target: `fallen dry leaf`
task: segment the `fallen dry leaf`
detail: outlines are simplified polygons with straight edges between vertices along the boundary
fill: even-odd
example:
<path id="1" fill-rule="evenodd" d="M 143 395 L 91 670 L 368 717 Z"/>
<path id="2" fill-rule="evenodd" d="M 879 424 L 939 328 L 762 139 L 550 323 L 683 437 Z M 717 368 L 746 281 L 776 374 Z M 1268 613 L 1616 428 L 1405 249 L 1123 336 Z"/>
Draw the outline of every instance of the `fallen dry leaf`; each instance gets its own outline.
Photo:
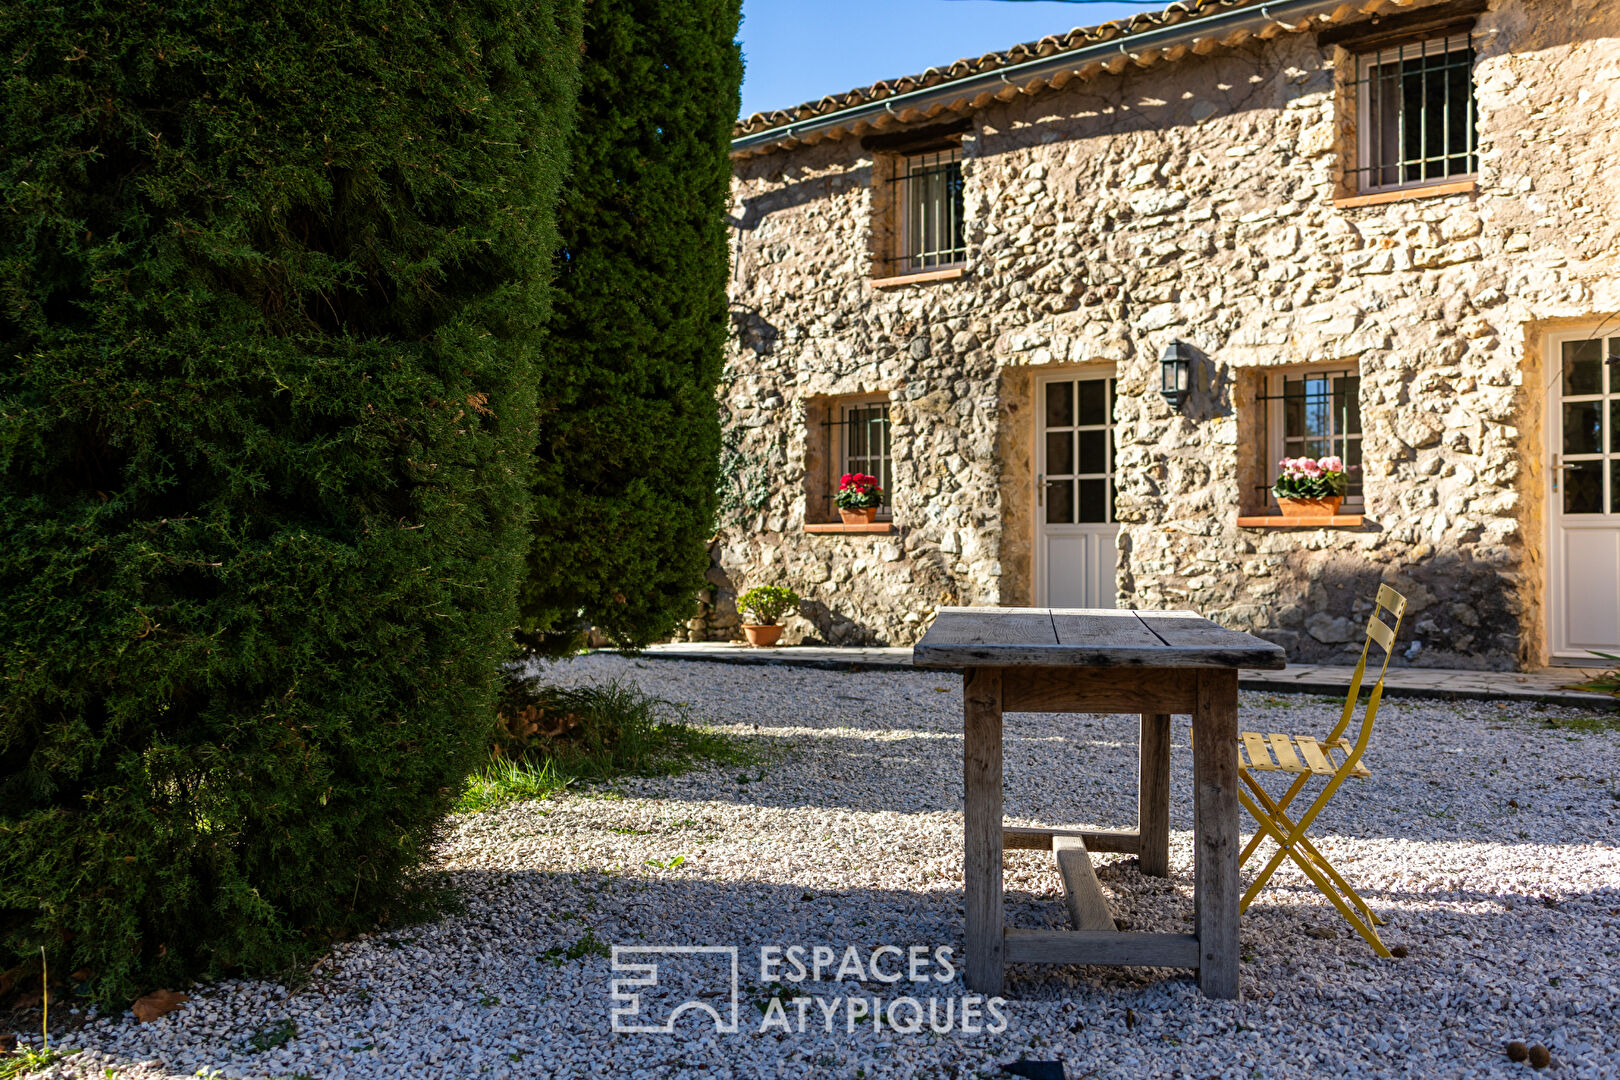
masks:
<path id="1" fill-rule="evenodd" d="M 161 989 L 137 999 L 131 1007 L 138 1021 L 144 1023 L 152 1021 L 173 1011 L 189 1000 L 188 995 L 165 989 Z"/>

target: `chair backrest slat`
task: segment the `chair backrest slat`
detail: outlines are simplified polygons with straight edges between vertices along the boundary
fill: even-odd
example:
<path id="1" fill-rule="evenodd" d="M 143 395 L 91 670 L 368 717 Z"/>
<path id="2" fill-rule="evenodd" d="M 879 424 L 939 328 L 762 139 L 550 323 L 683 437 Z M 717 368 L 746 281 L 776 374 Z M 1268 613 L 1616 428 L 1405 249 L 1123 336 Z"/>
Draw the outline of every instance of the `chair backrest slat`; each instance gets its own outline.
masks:
<path id="1" fill-rule="evenodd" d="M 1379 643 L 1384 649 L 1386 654 L 1392 649 L 1394 638 L 1394 631 L 1380 620 L 1376 612 L 1369 618 L 1367 630 L 1368 635 Z"/>

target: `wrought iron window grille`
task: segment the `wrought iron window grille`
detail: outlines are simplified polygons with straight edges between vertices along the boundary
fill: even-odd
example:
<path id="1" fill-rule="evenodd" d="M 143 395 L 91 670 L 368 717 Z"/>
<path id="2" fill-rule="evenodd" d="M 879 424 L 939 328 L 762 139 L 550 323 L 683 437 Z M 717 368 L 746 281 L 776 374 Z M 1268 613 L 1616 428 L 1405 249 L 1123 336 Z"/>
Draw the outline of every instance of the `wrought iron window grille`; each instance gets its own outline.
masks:
<path id="1" fill-rule="evenodd" d="M 825 444 L 832 452 L 825 454 L 829 472 L 825 497 L 829 519 L 836 517 L 836 500 L 841 475 L 845 473 L 863 473 L 877 477 L 884 501 L 878 506 L 877 515 L 881 520 L 891 518 L 892 480 L 891 436 L 888 403 L 879 401 L 848 405 L 835 409 L 839 418 L 822 420 L 822 428 L 827 429 Z"/>
<path id="2" fill-rule="evenodd" d="M 1478 172 L 1477 109 L 1472 75 L 1475 53 L 1466 31 L 1381 49 L 1357 56 L 1355 95 L 1357 106 L 1357 167 L 1352 170 L 1355 190 L 1365 193 L 1419 186 L 1469 177 Z"/>
<path id="3" fill-rule="evenodd" d="M 1264 496 L 1275 482 L 1280 458 L 1340 456 L 1350 468 L 1346 504 L 1359 505 L 1363 499 L 1362 445 L 1363 437 L 1359 403 L 1360 375 L 1356 369 L 1306 369 L 1279 374 L 1263 373 L 1256 401 L 1260 419 L 1260 452 L 1264 455 L 1263 482 L 1255 487 Z"/>
<path id="4" fill-rule="evenodd" d="M 894 203 L 898 209 L 895 253 L 883 261 L 895 272 L 908 273 L 953 266 L 966 260 L 963 182 L 960 147 L 947 149 L 906 155 L 899 163 L 891 180 Z"/>

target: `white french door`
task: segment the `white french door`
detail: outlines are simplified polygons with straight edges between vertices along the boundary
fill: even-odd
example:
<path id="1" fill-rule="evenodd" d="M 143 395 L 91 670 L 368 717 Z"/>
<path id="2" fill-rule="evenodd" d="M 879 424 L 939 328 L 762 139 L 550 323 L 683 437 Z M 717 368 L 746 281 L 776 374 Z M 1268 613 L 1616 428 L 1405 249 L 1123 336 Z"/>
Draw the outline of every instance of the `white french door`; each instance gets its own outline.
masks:
<path id="1" fill-rule="evenodd" d="M 1608 336 L 1587 332 L 1552 337 L 1547 355 L 1556 372 L 1549 394 L 1549 604 L 1549 651 L 1554 662 L 1604 665 L 1592 652 L 1620 653 L 1620 335 Z"/>
<path id="2" fill-rule="evenodd" d="M 1118 528 L 1114 514 L 1114 443 L 1113 420 L 1115 381 L 1111 371 L 1089 371 L 1083 375 L 1048 376 L 1037 382 L 1036 497 L 1035 583 L 1038 605 L 1067 608 L 1116 608 L 1116 539 Z"/>

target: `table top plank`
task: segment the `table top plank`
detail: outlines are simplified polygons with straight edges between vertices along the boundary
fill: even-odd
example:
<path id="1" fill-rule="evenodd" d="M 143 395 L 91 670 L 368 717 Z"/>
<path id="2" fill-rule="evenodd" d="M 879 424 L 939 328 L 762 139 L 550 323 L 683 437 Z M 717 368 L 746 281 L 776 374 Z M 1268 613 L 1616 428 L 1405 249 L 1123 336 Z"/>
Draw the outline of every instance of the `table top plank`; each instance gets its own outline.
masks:
<path id="1" fill-rule="evenodd" d="M 973 607 L 943 607 L 938 610 L 934 625 L 953 642 L 961 645 L 1040 646 L 1057 646 L 1058 640 L 1051 613 L 1044 609 L 1008 609 Z"/>
<path id="2" fill-rule="evenodd" d="M 1166 643 L 1142 622 L 1134 611 L 1125 610 L 1075 609 L 1051 609 L 1051 615 L 1059 645 L 1091 648 L 1099 646 L 1112 647 L 1130 646 L 1159 647 Z"/>
<path id="3" fill-rule="evenodd" d="M 943 607 L 913 654 L 913 665 L 920 668 L 962 668 L 982 666 L 1137 667 L 1181 667 L 1282 669 L 1287 662 L 1283 648 L 1248 634 L 1223 628 L 1190 611 L 1162 612 L 1028 608 L 981 608 Z"/>
<path id="4" fill-rule="evenodd" d="M 1136 611 L 1137 615 L 1143 624 L 1173 648 L 1196 649 L 1220 663 L 1212 666 L 1246 666 L 1237 658 L 1249 654 L 1258 645 L 1275 655 L 1276 660 L 1268 667 L 1275 669 L 1285 666 L 1285 654 L 1281 647 L 1246 633 L 1220 626 L 1191 611 Z"/>

